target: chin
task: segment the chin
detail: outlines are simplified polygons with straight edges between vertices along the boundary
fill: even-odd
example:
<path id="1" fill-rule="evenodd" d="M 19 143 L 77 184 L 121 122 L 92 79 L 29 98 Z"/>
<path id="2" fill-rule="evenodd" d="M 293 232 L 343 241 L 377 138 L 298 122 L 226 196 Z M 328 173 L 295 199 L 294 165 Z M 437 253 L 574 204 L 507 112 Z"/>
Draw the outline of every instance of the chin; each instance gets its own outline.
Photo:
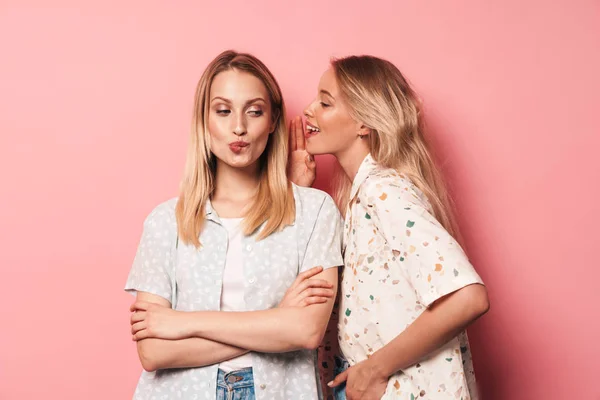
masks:
<path id="1" fill-rule="evenodd" d="M 213 153 L 218 160 L 223 164 L 233 168 L 244 168 L 249 166 L 253 163 L 250 156 L 246 155 L 224 154 L 218 155 Z"/>
<path id="2" fill-rule="evenodd" d="M 332 152 L 328 151 L 327 152 L 326 146 L 320 145 L 316 143 L 308 143 L 307 141 L 306 146 L 306 151 L 312 155 L 318 155 L 329 154 Z"/>
<path id="3" fill-rule="evenodd" d="M 245 168 L 250 166 L 256 162 L 244 157 L 241 158 L 235 158 L 229 159 L 225 162 L 230 166 L 236 168 Z"/>

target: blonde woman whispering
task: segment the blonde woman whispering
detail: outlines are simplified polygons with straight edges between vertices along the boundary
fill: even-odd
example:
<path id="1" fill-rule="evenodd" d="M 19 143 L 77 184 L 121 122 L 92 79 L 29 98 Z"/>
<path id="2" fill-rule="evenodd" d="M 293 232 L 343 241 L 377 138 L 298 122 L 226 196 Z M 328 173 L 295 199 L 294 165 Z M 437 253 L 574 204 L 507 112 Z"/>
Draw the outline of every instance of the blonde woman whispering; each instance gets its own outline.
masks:
<path id="1" fill-rule="evenodd" d="M 299 119 L 294 120 L 291 130 L 296 139 L 293 143 L 290 171 L 292 180 L 299 184 L 310 186 L 315 176 L 314 154 L 334 154 L 343 171 L 338 178 L 337 203 L 345 215 L 343 280 L 340 285 L 339 343 L 344 359 L 338 360 L 336 378 L 330 383 L 337 399 L 477 399 L 471 356 L 465 328 L 487 311 L 489 306 L 486 288 L 457 241 L 457 232 L 448 196 L 423 132 L 422 116 L 417 96 L 399 70 L 391 62 L 371 56 L 352 56 L 333 61 L 320 80 L 316 98 L 305 110 L 306 124 L 304 128 Z"/>

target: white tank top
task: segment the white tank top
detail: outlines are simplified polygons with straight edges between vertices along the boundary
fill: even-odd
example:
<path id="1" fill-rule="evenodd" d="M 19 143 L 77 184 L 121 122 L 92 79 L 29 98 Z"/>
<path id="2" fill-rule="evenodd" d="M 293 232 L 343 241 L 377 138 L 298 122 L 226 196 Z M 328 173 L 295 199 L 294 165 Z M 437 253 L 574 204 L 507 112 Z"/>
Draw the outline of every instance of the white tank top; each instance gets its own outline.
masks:
<path id="1" fill-rule="evenodd" d="M 221 311 L 246 311 L 244 299 L 244 275 L 242 257 L 242 238 L 243 234 L 241 227 L 242 218 L 221 218 L 221 222 L 228 232 L 228 244 L 223 279 L 221 299 Z M 219 368 L 227 372 L 246 368 L 252 366 L 252 357 L 251 352 L 219 364 Z"/>

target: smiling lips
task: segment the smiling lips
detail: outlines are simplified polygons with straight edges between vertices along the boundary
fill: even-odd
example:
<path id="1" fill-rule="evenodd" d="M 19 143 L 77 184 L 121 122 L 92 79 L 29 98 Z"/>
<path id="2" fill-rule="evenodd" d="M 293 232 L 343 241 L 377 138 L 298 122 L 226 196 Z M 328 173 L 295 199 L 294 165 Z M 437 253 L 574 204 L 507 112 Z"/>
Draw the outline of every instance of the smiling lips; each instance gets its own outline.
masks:
<path id="1" fill-rule="evenodd" d="M 229 144 L 229 147 L 233 153 L 238 154 L 242 152 L 242 150 L 249 146 L 249 143 L 242 141 L 237 141 Z"/>
<path id="2" fill-rule="evenodd" d="M 307 139 L 313 136 L 314 136 L 320 132 L 320 130 L 316 127 L 312 125 L 307 121 L 306 123 L 305 138 L 307 138 Z"/>

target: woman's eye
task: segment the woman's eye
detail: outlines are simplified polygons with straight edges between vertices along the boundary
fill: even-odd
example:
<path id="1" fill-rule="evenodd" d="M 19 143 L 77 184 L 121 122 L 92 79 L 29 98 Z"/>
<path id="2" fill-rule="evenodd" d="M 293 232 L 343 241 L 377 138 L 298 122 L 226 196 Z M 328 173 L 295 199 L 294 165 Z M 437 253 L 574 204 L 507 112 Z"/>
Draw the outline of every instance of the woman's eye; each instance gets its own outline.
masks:
<path id="1" fill-rule="evenodd" d="M 253 116 L 257 117 L 263 115 L 263 111 L 261 110 L 249 110 L 251 111 L 247 112 Z"/>
<path id="2" fill-rule="evenodd" d="M 218 110 L 215 112 L 219 115 L 228 115 L 232 112 L 229 110 Z"/>
<path id="3" fill-rule="evenodd" d="M 321 101 L 320 104 L 321 106 L 325 108 L 330 106 L 330 105 L 326 103 Z"/>

